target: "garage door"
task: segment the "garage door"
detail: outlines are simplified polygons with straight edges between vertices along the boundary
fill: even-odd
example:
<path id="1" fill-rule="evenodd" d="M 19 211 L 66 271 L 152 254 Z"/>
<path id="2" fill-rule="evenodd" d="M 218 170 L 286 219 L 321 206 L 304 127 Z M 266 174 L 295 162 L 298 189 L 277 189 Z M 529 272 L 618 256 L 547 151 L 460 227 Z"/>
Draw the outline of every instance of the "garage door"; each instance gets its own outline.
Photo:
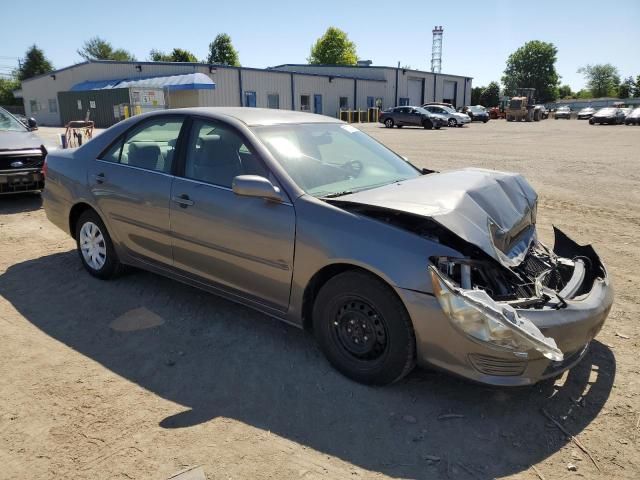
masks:
<path id="1" fill-rule="evenodd" d="M 422 105 L 423 101 L 422 100 L 422 80 L 418 78 L 408 78 L 408 96 L 410 100 L 410 105 L 417 106 Z"/>
<path id="2" fill-rule="evenodd" d="M 444 81 L 443 102 L 448 103 L 456 104 L 456 96 L 457 82 L 451 81 Z"/>

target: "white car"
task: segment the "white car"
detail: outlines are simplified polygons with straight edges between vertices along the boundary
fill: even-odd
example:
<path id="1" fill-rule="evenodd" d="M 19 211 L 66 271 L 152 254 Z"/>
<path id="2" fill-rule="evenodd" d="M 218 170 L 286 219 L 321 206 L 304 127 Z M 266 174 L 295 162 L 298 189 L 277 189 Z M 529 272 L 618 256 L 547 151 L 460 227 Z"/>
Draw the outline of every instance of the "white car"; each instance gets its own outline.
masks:
<path id="1" fill-rule="evenodd" d="M 428 104 L 423 106 L 423 108 L 434 114 L 438 114 L 443 116 L 447 119 L 447 123 L 449 127 L 461 127 L 466 124 L 471 123 L 471 118 L 466 114 L 457 112 L 452 108 L 446 106 L 440 105 L 430 105 Z"/>

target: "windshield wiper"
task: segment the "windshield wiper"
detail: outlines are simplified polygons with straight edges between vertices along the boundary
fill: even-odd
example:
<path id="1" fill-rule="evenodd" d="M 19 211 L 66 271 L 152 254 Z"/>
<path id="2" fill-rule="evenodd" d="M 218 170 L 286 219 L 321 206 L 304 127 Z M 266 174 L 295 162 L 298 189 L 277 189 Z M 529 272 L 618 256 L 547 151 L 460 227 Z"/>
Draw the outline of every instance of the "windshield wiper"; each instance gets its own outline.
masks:
<path id="1" fill-rule="evenodd" d="M 344 190 L 346 191 L 330 193 L 326 195 L 322 196 L 322 198 L 334 198 L 350 194 L 354 193 L 353 191 L 349 190 Z"/>

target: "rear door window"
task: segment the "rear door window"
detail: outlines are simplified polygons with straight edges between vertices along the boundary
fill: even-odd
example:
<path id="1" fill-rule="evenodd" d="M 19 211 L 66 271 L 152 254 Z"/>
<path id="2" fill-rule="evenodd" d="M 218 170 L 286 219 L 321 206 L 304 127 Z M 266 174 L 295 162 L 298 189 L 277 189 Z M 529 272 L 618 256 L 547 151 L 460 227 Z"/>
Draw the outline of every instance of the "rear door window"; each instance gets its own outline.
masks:
<path id="1" fill-rule="evenodd" d="M 126 137 L 117 142 L 106 151 L 100 158 L 101 160 L 114 162 L 139 168 L 171 174 L 175 157 L 176 144 L 185 118 L 172 116 L 156 118 L 143 122 L 127 133 Z"/>

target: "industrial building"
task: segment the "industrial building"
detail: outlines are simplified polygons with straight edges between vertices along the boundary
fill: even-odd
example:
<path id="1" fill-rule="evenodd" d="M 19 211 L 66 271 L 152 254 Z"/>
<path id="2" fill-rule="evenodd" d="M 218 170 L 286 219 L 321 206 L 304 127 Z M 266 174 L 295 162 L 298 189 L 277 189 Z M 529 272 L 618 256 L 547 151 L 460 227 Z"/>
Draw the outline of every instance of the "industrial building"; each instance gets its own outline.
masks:
<path id="1" fill-rule="evenodd" d="M 385 108 L 397 105 L 418 105 L 431 101 L 444 101 L 461 107 L 470 101 L 471 78 L 467 77 L 400 68 L 373 66 L 368 62 L 362 62 L 355 66 L 285 64 L 265 69 L 198 63 L 87 61 L 22 81 L 22 92 L 26 116 L 34 117 L 40 125 L 61 126 L 72 120 L 92 119 L 98 127 L 107 127 L 128 116 L 152 109 L 200 106 L 242 106 L 302 110 L 337 117 L 341 110 L 365 110 L 372 107 Z"/>

